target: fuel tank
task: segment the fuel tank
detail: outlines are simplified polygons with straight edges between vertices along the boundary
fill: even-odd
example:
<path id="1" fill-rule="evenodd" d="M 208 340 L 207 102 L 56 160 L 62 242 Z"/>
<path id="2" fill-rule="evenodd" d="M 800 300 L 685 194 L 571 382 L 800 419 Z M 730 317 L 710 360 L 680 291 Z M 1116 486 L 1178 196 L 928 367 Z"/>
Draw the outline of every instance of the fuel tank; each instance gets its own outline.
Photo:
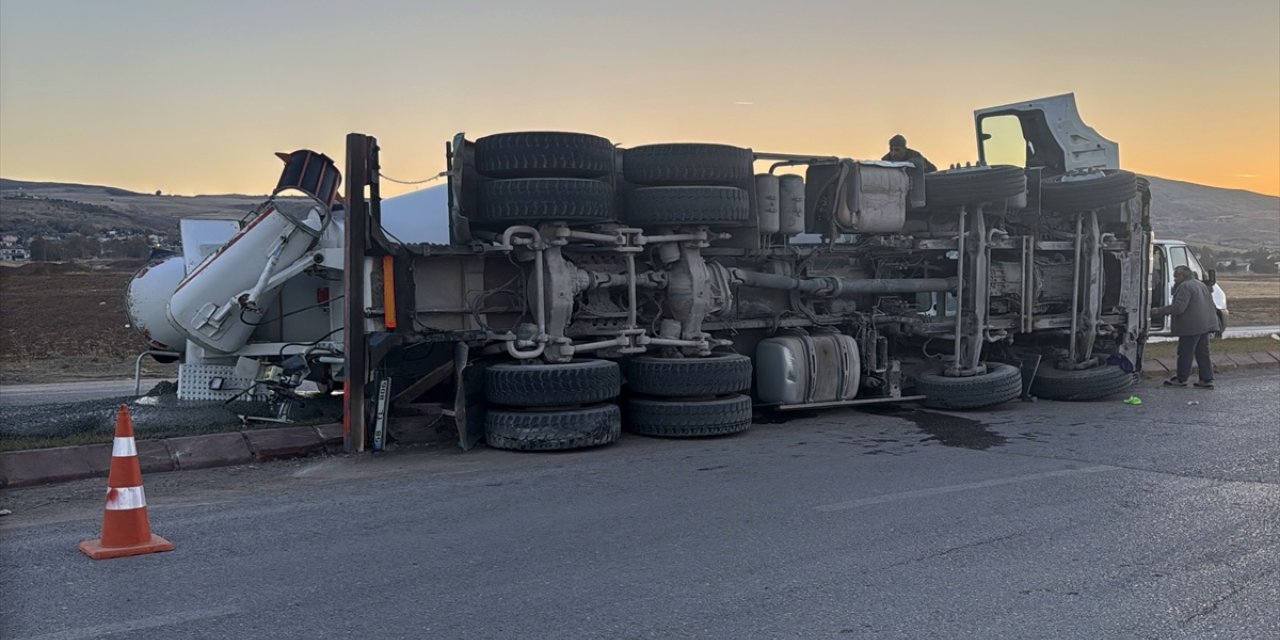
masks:
<path id="1" fill-rule="evenodd" d="M 849 400 L 855 397 L 859 388 L 861 367 L 858 345 L 852 337 L 836 333 L 812 335 L 798 334 L 763 339 L 757 346 L 755 367 L 757 397 L 763 405 L 800 404 Z"/>

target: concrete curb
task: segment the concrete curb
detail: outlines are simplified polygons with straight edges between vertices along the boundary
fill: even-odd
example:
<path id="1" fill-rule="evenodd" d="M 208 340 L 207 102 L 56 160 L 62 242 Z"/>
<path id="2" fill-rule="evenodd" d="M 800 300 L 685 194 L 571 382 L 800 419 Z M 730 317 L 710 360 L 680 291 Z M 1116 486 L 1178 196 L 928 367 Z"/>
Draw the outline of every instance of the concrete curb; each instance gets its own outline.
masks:
<path id="1" fill-rule="evenodd" d="M 138 440 L 138 453 L 143 473 L 149 473 L 239 465 L 262 461 L 342 452 L 342 424 L 313 425 L 219 433 L 157 440 Z M 104 443 L 0 453 L 0 488 L 20 487 L 108 476 L 112 445 Z"/>
<path id="2" fill-rule="evenodd" d="M 1228 354 L 1212 354 L 1211 358 L 1215 372 L 1222 372 L 1237 369 L 1268 368 L 1280 367 L 1280 350 L 1275 351 Z M 1174 375 L 1176 371 L 1176 358 L 1161 357 L 1144 360 L 1143 376 L 1148 379 L 1162 379 Z"/>

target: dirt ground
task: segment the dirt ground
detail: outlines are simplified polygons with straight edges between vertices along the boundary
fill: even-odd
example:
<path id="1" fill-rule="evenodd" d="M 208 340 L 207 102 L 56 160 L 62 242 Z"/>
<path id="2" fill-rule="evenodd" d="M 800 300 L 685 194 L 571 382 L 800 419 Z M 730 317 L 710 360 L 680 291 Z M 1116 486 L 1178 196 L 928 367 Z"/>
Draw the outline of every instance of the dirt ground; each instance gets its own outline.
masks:
<path id="1" fill-rule="evenodd" d="M 1280 275 L 1256 275 L 1254 276 L 1218 276 L 1218 283 L 1226 294 L 1229 313 L 1229 326 L 1237 327 L 1252 326 L 1270 326 L 1280 324 Z"/>
<path id="2" fill-rule="evenodd" d="M 124 288 L 142 263 L 117 261 L 93 264 L 37 263 L 0 267 L 0 383 L 10 384 L 48 382 L 71 379 L 133 376 L 134 358 L 146 348 L 140 336 L 130 328 L 124 310 Z M 159 365 L 147 359 L 143 374 L 154 377 L 176 375 L 176 366 Z"/>

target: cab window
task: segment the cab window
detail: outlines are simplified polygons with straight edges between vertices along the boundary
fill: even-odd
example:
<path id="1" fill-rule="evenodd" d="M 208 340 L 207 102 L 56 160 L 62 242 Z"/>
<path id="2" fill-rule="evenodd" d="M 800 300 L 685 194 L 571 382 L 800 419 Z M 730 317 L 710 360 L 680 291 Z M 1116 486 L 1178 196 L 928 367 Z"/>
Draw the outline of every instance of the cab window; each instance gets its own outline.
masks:
<path id="1" fill-rule="evenodd" d="M 1191 268 L 1190 263 L 1190 255 L 1186 246 L 1169 246 L 1168 251 L 1169 259 L 1171 270 L 1181 266 Z"/>
<path id="2" fill-rule="evenodd" d="M 980 120 L 982 152 L 983 160 L 989 165 L 1003 164 L 1023 167 L 1027 166 L 1028 142 L 1024 136 L 1020 119 L 1014 115 L 986 116 Z"/>

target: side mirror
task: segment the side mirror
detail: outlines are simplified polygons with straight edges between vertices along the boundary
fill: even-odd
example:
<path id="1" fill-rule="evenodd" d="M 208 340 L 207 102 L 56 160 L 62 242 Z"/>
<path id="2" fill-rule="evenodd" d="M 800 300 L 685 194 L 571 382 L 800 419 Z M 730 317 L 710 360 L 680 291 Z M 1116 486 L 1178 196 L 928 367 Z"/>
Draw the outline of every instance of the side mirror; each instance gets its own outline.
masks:
<path id="1" fill-rule="evenodd" d="M 1216 269 L 1206 269 L 1206 276 L 1202 280 L 1205 284 L 1211 287 L 1216 284 Z"/>

